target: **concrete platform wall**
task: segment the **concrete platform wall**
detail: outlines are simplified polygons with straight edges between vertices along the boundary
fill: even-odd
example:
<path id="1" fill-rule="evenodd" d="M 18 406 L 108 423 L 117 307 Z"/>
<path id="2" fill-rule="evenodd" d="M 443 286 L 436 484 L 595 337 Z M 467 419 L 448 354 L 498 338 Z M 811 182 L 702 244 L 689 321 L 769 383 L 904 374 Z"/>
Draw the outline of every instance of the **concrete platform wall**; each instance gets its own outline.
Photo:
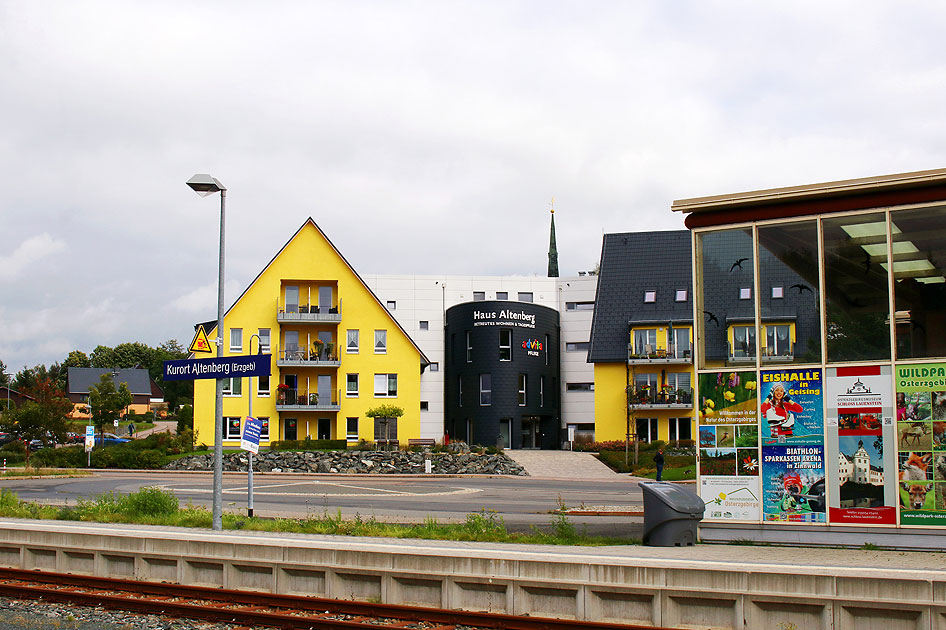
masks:
<path id="1" fill-rule="evenodd" d="M 425 546 L 425 542 L 250 534 L 102 526 L 31 521 L 0 521 L 0 566 L 237 589 L 448 608 L 672 627 L 795 630 L 821 628 L 871 630 L 946 630 L 946 572 L 740 564 L 738 556 L 750 557 L 752 547 L 733 547 L 734 562 L 609 557 L 588 549 L 577 552 L 519 551 L 513 546 L 459 544 L 450 548 Z M 818 563 L 817 551 L 812 551 L 812 563 Z"/>

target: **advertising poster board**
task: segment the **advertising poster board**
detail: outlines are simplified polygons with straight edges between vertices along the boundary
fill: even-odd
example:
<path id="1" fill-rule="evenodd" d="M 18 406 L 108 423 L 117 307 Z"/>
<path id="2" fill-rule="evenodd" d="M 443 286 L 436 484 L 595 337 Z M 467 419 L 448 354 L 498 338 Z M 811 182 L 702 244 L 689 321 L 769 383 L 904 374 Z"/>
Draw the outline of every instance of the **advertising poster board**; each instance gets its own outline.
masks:
<path id="1" fill-rule="evenodd" d="M 826 372 L 826 424 L 827 452 L 832 454 L 828 462 L 829 519 L 831 523 L 896 525 L 896 449 L 892 448 L 894 429 L 890 366 L 857 366 L 840 368 L 828 368 Z"/>
<path id="2" fill-rule="evenodd" d="M 706 504 L 705 518 L 711 520 L 760 520 L 758 492 L 759 457 L 756 381 L 754 372 L 719 372 L 700 375 L 699 466 L 701 496 Z"/>
<path id="3" fill-rule="evenodd" d="M 813 523 L 826 523 L 826 497 L 822 374 L 820 369 L 794 370 L 761 370 L 759 387 L 760 407 L 760 428 L 762 448 L 762 492 L 764 519 L 770 521 Z"/>
<path id="4" fill-rule="evenodd" d="M 898 448 L 898 475 L 900 502 L 900 524 L 905 525 L 938 526 L 946 525 L 946 363 L 930 363 L 896 367 L 896 432 Z"/>

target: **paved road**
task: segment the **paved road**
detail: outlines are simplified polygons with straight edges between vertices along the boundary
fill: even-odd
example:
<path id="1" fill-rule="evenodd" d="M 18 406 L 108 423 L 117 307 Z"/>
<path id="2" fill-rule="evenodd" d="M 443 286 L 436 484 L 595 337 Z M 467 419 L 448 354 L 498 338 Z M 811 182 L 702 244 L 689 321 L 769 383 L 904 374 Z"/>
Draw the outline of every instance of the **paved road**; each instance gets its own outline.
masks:
<path id="1" fill-rule="evenodd" d="M 512 529 L 524 529 L 532 525 L 547 525 L 551 520 L 550 512 L 563 503 L 570 508 L 603 508 L 609 511 L 640 512 L 642 495 L 636 483 L 624 476 L 612 480 L 554 480 L 550 479 L 469 477 L 400 478 L 345 475 L 257 474 L 255 478 L 255 510 L 260 516 L 298 516 L 342 513 L 346 517 L 361 516 L 396 522 L 421 522 L 427 517 L 434 517 L 442 522 L 463 520 L 467 514 L 485 509 L 495 511 Z M 211 502 L 212 477 L 210 473 L 180 473 L 160 472 L 138 473 L 104 472 L 88 477 L 17 480 L 9 479 L 0 480 L 0 487 L 12 488 L 22 499 L 58 503 L 71 503 L 110 491 L 121 493 L 132 492 L 143 486 L 160 486 L 173 491 L 183 503 L 208 506 Z M 592 533 L 638 536 L 642 519 L 637 515 L 570 515 L 569 519 Z M 225 474 L 224 479 L 224 509 L 243 512 L 246 505 L 246 474 Z"/>

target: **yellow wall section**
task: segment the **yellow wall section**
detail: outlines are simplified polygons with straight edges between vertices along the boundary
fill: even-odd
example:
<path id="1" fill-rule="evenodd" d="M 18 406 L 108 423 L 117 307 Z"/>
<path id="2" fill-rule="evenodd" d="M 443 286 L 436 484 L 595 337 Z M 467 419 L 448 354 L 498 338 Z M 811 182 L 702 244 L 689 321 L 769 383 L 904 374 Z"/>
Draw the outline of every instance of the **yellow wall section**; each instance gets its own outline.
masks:
<path id="1" fill-rule="evenodd" d="M 627 414 L 626 409 L 626 366 L 622 363 L 594 363 L 595 395 L 594 399 L 595 411 L 595 441 L 625 440 Z"/>
<path id="2" fill-rule="evenodd" d="M 359 418 L 359 438 L 370 441 L 374 439 L 374 421 L 364 415 L 367 409 L 387 402 L 403 408 L 404 414 L 398 421 L 398 438 L 403 444 L 420 433 L 420 394 L 421 356 L 417 348 L 339 255 L 310 219 L 302 227 L 225 316 L 224 356 L 229 356 L 230 328 L 243 328 L 243 354 L 249 353 L 250 336 L 262 328 L 270 328 L 273 360 L 269 397 L 254 397 L 254 416 L 270 418 L 270 440 L 283 439 L 280 413 L 276 411 L 277 385 L 283 382 L 281 372 L 298 374 L 300 389 L 304 389 L 307 375 L 314 391 L 317 374 L 333 374 L 333 400 L 341 388 L 339 412 L 311 411 L 282 412 L 282 417 L 298 419 L 298 439 L 304 439 L 307 419 L 311 437 L 316 436 L 318 418 L 332 418 L 332 438 L 345 439 L 347 417 Z M 341 322 L 337 324 L 277 324 L 277 304 L 284 304 L 282 289 L 284 284 L 315 285 L 320 281 L 335 285 L 334 302 L 341 300 Z M 314 339 L 317 330 L 332 329 L 341 366 L 337 368 L 291 367 L 276 368 L 278 349 L 282 347 L 281 329 L 303 330 L 311 328 Z M 198 442 L 213 444 L 215 380 L 197 380 L 195 384 L 195 426 L 198 431 Z M 374 374 L 395 373 L 398 378 L 397 398 L 374 398 Z M 245 378 L 241 397 L 224 397 L 223 416 L 247 416 L 249 384 Z M 360 329 L 360 350 L 358 354 L 348 354 L 344 348 L 347 329 Z M 347 373 L 359 373 L 359 397 L 347 398 L 344 391 Z M 387 354 L 374 354 L 374 333 L 376 329 L 387 329 Z M 306 336 L 300 332 L 300 346 L 304 346 Z M 300 302 L 306 304 L 305 291 L 301 291 Z M 216 333 L 207 331 L 212 340 Z M 258 349 L 253 339 L 253 352 Z M 255 378 L 254 393 L 258 390 Z"/>

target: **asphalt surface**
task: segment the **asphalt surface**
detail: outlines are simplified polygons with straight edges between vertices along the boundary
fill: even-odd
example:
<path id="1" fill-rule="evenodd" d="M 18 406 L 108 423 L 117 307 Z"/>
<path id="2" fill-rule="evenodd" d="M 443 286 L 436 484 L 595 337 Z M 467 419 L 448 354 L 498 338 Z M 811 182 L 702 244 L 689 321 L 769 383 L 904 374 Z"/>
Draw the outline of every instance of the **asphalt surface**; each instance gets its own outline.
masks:
<path id="1" fill-rule="evenodd" d="M 639 485 L 627 477 L 605 480 L 539 479 L 526 477 L 406 477 L 347 475 L 258 474 L 254 476 L 255 513 L 260 516 L 302 516 L 340 513 L 345 517 L 370 517 L 389 522 L 421 522 L 430 516 L 442 522 L 461 521 L 470 513 L 485 510 L 495 512 L 513 531 L 550 525 L 554 512 L 562 505 L 574 510 L 567 518 L 590 534 L 640 536 L 642 525 L 642 500 Z M 212 477 L 211 473 L 119 472 L 109 471 L 78 478 L 0 479 L 0 486 L 14 490 L 21 499 L 45 503 L 70 504 L 108 492 L 129 493 L 145 486 L 158 486 L 172 491 L 183 503 L 210 507 L 212 499 Z M 223 501 L 225 511 L 244 512 L 247 500 L 247 478 L 245 473 L 224 475 Z"/>

